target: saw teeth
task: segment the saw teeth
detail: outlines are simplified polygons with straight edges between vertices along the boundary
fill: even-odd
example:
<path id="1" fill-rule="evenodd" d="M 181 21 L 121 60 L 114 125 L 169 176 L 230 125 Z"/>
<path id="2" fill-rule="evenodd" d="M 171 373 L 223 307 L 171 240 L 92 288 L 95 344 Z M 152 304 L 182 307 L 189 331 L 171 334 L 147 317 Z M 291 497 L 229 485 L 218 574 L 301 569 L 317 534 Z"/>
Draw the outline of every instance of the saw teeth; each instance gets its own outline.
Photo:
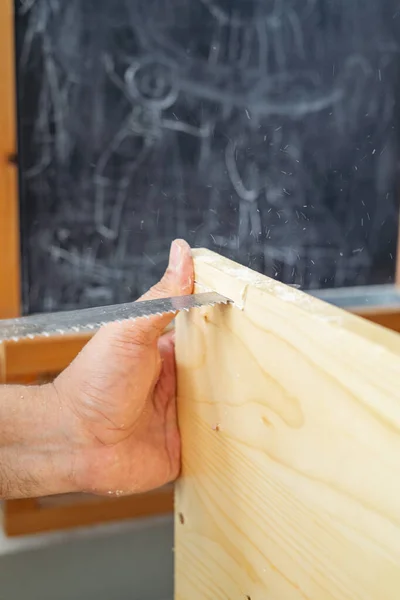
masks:
<path id="1" fill-rule="evenodd" d="M 156 312 L 149 314 L 149 309 L 145 307 L 142 311 L 148 314 L 131 314 L 124 317 L 124 309 L 116 312 L 114 319 L 102 320 L 96 320 L 96 316 L 105 319 L 113 312 L 99 310 L 90 316 L 84 309 L 82 315 L 84 315 L 80 321 L 79 314 L 73 326 L 74 318 L 60 320 L 68 324 L 64 327 L 57 327 L 57 319 L 50 320 L 46 328 L 46 319 L 40 318 L 36 324 L 35 319 L 31 319 L 33 326 L 28 327 L 17 319 L 14 326 L 11 319 L 9 337 L 2 336 L 1 331 L 1 321 L 0 324 L 0 344 L 8 339 L 17 342 L 23 339 L 34 339 L 37 337 L 43 337 L 48 338 L 52 335 L 58 334 L 63 335 L 74 332 L 79 333 L 85 331 L 91 331 L 104 326 L 112 322 L 122 323 L 136 320 L 144 317 L 149 320 L 155 315 L 161 317 L 167 314 L 173 315 L 182 311 L 187 313 L 193 308 L 197 308 L 209 306 L 213 307 L 219 304 L 228 304 L 230 300 L 222 297 L 218 299 L 218 294 L 214 294 L 210 293 L 208 298 L 195 298 L 186 302 L 175 302 L 176 298 L 169 299 L 167 298 L 165 303 L 156 300 L 153 307 Z M 111 306 L 106 308 L 119 308 Z M 92 315 L 93 321 L 89 320 Z M 12 330 L 14 335 L 11 334 Z"/>

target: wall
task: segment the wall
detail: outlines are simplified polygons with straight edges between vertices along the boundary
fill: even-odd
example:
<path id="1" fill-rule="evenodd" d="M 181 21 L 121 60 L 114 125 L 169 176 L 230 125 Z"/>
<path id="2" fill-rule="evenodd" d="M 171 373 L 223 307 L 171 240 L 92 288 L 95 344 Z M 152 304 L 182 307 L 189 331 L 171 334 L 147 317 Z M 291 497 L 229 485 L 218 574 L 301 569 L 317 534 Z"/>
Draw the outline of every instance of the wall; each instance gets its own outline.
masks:
<path id="1" fill-rule="evenodd" d="M 11 539 L 0 536 L 0 597 L 5 600 L 123 600 L 173 600 L 173 531 L 171 518 L 145 520 L 79 530 L 67 533 Z"/>

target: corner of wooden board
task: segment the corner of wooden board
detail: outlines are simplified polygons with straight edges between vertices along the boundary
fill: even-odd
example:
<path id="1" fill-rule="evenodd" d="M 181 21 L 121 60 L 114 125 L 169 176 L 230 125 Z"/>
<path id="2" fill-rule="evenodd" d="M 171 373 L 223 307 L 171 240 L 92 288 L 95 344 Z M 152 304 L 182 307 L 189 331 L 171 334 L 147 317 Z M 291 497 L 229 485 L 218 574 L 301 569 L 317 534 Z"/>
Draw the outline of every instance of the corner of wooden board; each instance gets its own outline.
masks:
<path id="1" fill-rule="evenodd" d="M 208 290 L 217 292 L 231 299 L 237 309 L 244 310 L 249 301 L 260 303 L 262 298 L 284 310 L 290 311 L 290 317 L 306 318 L 310 324 L 323 325 L 328 325 L 339 330 L 354 334 L 370 341 L 393 353 L 400 355 L 400 334 L 325 302 L 307 293 L 252 270 L 208 249 L 199 248 L 192 251 L 194 262 L 196 291 Z"/>

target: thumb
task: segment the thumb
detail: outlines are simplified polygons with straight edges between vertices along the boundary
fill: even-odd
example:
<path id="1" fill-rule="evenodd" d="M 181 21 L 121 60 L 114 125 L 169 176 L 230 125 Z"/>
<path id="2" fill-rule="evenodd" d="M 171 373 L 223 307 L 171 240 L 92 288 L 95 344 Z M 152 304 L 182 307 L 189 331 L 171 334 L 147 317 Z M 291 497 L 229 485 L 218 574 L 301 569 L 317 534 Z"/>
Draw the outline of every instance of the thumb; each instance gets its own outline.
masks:
<path id="1" fill-rule="evenodd" d="M 193 289 L 194 275 L 193 263 L 190 246 L 183 240 L 175 240 L 171 246 L 168 267 L 162 279 L 137 301 L 149 300 L 191 294 Z M 168 314 L 159 316 L 159 315 L 148 318 L 142 318 L 132 323 L 123 324 L 127 327 L 126 333 L 138 343 L 146 345 L 152 344 L 162 333 L 165 328 L 171 323 L 175 316 L 174 314 Z"/>
<path id="2" fill-rule="evenodd" d="M 161 280 L 138 300 L 149 300 L 172 296 L 177 296 L 189 294 L 192 292 L 194 276 L 192 259 L 190 246 L 183 240 L 175 240 L 171 246 L 169 258 L 169 263 L 166 271 Z"/>

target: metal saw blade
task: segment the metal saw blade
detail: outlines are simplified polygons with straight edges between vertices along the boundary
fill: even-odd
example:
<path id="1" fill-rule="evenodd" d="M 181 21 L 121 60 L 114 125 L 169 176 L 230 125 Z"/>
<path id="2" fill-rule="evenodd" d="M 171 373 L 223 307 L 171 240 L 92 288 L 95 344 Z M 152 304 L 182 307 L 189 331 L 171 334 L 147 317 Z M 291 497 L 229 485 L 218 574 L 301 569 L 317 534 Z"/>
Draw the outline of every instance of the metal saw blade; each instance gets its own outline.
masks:
<path id="1" fill-rule="evenodd" d="M 85 332 L 98 329 L 102 326 L 112 322 L 119 322 L 157 315 L 187 311 L 193 308 L 229 303 L 229 299 L 215 292 L 197 294 L 144 301 L 139 301 L 108 306 L 26 316 L 14 319 L 0 320 L 0 343 L 7 341 L 17 341 L 23 339 L 33 339 L 40 336 L 62 335 Z"/>

